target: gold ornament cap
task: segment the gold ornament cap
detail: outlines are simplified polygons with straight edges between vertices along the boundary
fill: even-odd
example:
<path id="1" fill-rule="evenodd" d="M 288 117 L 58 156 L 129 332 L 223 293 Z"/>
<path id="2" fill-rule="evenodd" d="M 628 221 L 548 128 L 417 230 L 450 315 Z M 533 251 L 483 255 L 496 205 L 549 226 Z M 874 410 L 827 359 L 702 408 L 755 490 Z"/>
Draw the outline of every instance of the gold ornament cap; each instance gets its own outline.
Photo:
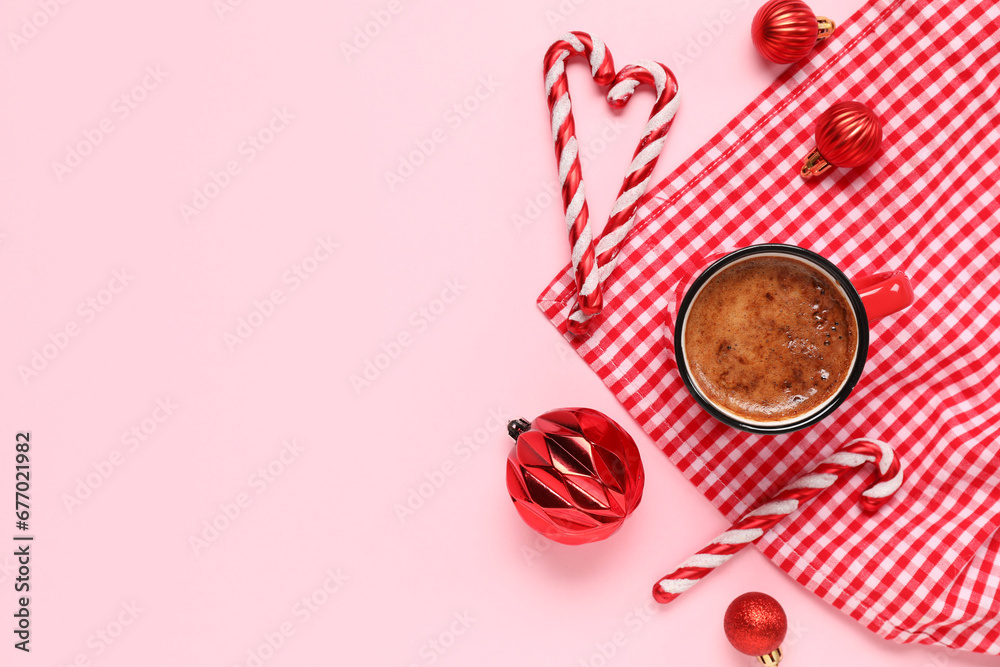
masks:
<path id="1" fill-rule="evenodd" d="M 766 667 L 774 667 L 778 665 L 782 658 L 782 653 L 780 647 L 763 656 L 757 656 L 757 660 Z"/>
<path id="2" fill-rule="evenodd" d="M 836 25 L 834 21 L 825 17 L 817 16 L 818 28 L 818 33 L 816 39 L 818 41 L 825 39 L 832 35 L 836 28 Z"/>

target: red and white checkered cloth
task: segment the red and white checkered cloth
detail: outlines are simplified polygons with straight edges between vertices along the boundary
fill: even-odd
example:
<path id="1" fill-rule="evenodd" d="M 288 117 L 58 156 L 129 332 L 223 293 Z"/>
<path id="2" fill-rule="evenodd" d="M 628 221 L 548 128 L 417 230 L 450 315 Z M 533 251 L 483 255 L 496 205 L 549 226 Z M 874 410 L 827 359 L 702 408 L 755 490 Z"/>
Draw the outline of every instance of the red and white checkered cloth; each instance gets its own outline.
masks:
<path id="1" fill-rule="evenodd" d="M 758 544 L 764 554 L 810 590 L 886 638 L 1000 654 L 1000 400 L 996 350 L 1000 347 L 1000 169 L 1000 4 L 991 0 L 877 0 L 865 6 L 804 62 L 787 70 L 765 93 L 648 195 L 607 287 L 605 311 L 589 340 L 567 338 L 691 482 L 730 519 L 767 497 L 797 473 L 852 438 L 866 436 L 888 441 L 904 460 L 908 477 L 897 499 L 873 516 L 863 514 L 854 499 L 866 480 L 857 475 L 784 521 Z M 908 311 L 874 324 L 867 370 L 850 398 L 832 417 L 811 428 L 781 437 L 741 433 L 710 418 L 685 391 L 673 358 L 670 310 L 676 286 L 689 279 L 699 258 L 730 248 L 771 241 L 797 244 L 823 253 L 852 276 L 904 267 L 913 282 L 917 301 Z M 860 100 L 874 108 L 885 124 L 884 154 L 867 169 L 838 170 L 807 183 L 797 173 L 813 142 L 815 116 L 839 100 Z M 568 266 L 538 299 L 543 311 L 563 333 L 573 300 L 574 278 Z M 692 551 L 705 536 L 691 536 Z"/>

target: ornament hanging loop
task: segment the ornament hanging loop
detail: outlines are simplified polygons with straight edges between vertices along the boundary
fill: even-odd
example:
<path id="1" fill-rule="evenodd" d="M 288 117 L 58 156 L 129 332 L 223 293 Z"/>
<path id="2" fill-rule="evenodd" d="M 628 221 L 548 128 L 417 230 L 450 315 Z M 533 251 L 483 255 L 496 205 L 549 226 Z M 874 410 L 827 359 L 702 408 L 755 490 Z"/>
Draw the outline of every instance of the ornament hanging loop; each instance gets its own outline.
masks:
<path id="1" fill-rule="evenodd" d="M 780 662 L 782 658 L 782 653 L 780 647 L 765 655 L 755 656 L 759 663 L 767 667 L 776 667 Z"/>
<path id="2" fill-rule="evenodd" d="M 818 32 L 815 40 L 819 41 L 825 39 L 831 36 L 836 29 L 836 25 L 834 21 L 825 17 L 818 16 L 816 17 L 818 24 Z"/>
<path id="3" fill-rule="evenodd" d="M 509 436 L 514 440 L 517 441 L 518 437 L 524 433 L 530 430 L 531 426 L 530 422 L 522 418 L 509 421 L 507 428 Z"/>
<path id="4" fill-rule="evenodd" d="M 832 169 L 832 165 L 824 159 L 817 148 L 813 148 L 809 154 L 800 170 L 800 174 L 803 179 L 809 179 L 822 174 Z"/>

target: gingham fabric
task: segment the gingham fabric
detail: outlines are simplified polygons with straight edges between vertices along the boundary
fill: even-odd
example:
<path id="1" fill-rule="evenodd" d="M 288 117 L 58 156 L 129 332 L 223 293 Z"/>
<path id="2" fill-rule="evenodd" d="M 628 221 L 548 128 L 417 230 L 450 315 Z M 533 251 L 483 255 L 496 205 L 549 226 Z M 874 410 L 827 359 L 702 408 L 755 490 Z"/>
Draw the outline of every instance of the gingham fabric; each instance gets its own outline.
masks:
<path id="1" fill-rule="evenodd" d="M 874 515 L 863 514 L 856 501 L 865 476 L 850 478 L 780 524 L 757 545 L 765 555 L 807 588 L 885 638 L 1000 654 L 1000 446 L 1000 380 L 995 353 L 1000 343 L 1000 263 L 998 159 L 1000 155 L 1000 7 L 997 2 L 880 0 L 865 6 L 804 62 L 790 68 L 765 93 L 648 195 L 607 286 L 605 310 L 589 339 L 567 339 L 689 480 L 730 520 L 764 499 L 800 471 L 856 436 L 888 441 L 905 462 L 907 479 L 896 500 Z M 671 314 L 678 286 L 689 280 L 704 258 L 725 249 L 771 241 L 796 244 L 822 253 L 852 276 L 903 268 L 912 279 L 917 302 L 902 314 L 874 323 L 867 370 L 851 396 L 833 416 L 813 427 L 780 437 L 741 433 L 710 418 L 685 391 L 673 358 Z M 835 171 L 806 183 L 797 172 L 813 141 L 815 116 L 841 99 L 867 102 L 885 122 L 884 154 L 870 168 Z M 541 309 L 564 334 L 573 295 L 572 271 L 567 267 L 538 299 Z M 707 536 L 689 535 L 692 554 Z"/>

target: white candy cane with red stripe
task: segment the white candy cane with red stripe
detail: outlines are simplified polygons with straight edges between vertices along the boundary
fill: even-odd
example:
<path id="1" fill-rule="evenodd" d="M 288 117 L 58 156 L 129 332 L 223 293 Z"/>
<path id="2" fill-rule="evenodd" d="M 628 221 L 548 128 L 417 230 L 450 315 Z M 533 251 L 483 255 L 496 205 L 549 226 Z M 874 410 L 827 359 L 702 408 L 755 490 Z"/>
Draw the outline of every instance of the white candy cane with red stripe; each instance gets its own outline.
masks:
<path id="1" fill-rule="evenodd" d="M 608 96 L 609 103 L 616 108 L 623 107 L 631 98 L 637 86 L 643 83 L 654 86 L 656 100 L 606 226 L 596 246 L 598 274 L 598 294 L 602 293 L 604 283 L 616 267 L 618 254 L 626 237 L 633 226 L 639 201 L 648 188 L 652 173 L 679 105 L 680 99 L 677 83 L 671 71 L 659 62 L 640 61 L 624 67 L 617 75 Z M 601 310 L 589 311 L 577 304 L 569 316 L 568 329 L 580 335 L 589 331 L 592 318 Z"/>
<path id="2" fill-rule="evenodd" d="M 903 480 L 902 466 L 892 449 L 885 443 L 868 439 L 857 439 L 848 443 L 810 472 L 793 480 L 765 504 L 741 516 L 728 530 L 670 574 L 662 578 L 653 588 L 654 598 L 662 604 L 669 603 L 748 545 L 760 539 L 765 532 L 837 481 L 839 476 L 867 463 L 875 463 L 879 469 L 875 483 L 861 494 L 860 504 L 865 511 L 875 511 L 899 489 Z"/>
<path id="3" fill-rule="evenodd" d="M 592 230 L 589 224 L 589 209 L 587 205 L 567 79 L 564 62 L 570 57 L 580 55 L 588 57 L 595 82 L 601 85 L 609 85 L 616 78 L 612 56 L 601 40 L 585 32 L 571 32 L 564 35 L 548 49 L 544 61 L 546 95 L 551 116 L 553 137 L 559 169 L 559 179 L 565 211 L 565 218 L 572 250 L 572 259 L 578 294 L 577 307 L 589 317 L 601 310 L 602 302 Z"/>

